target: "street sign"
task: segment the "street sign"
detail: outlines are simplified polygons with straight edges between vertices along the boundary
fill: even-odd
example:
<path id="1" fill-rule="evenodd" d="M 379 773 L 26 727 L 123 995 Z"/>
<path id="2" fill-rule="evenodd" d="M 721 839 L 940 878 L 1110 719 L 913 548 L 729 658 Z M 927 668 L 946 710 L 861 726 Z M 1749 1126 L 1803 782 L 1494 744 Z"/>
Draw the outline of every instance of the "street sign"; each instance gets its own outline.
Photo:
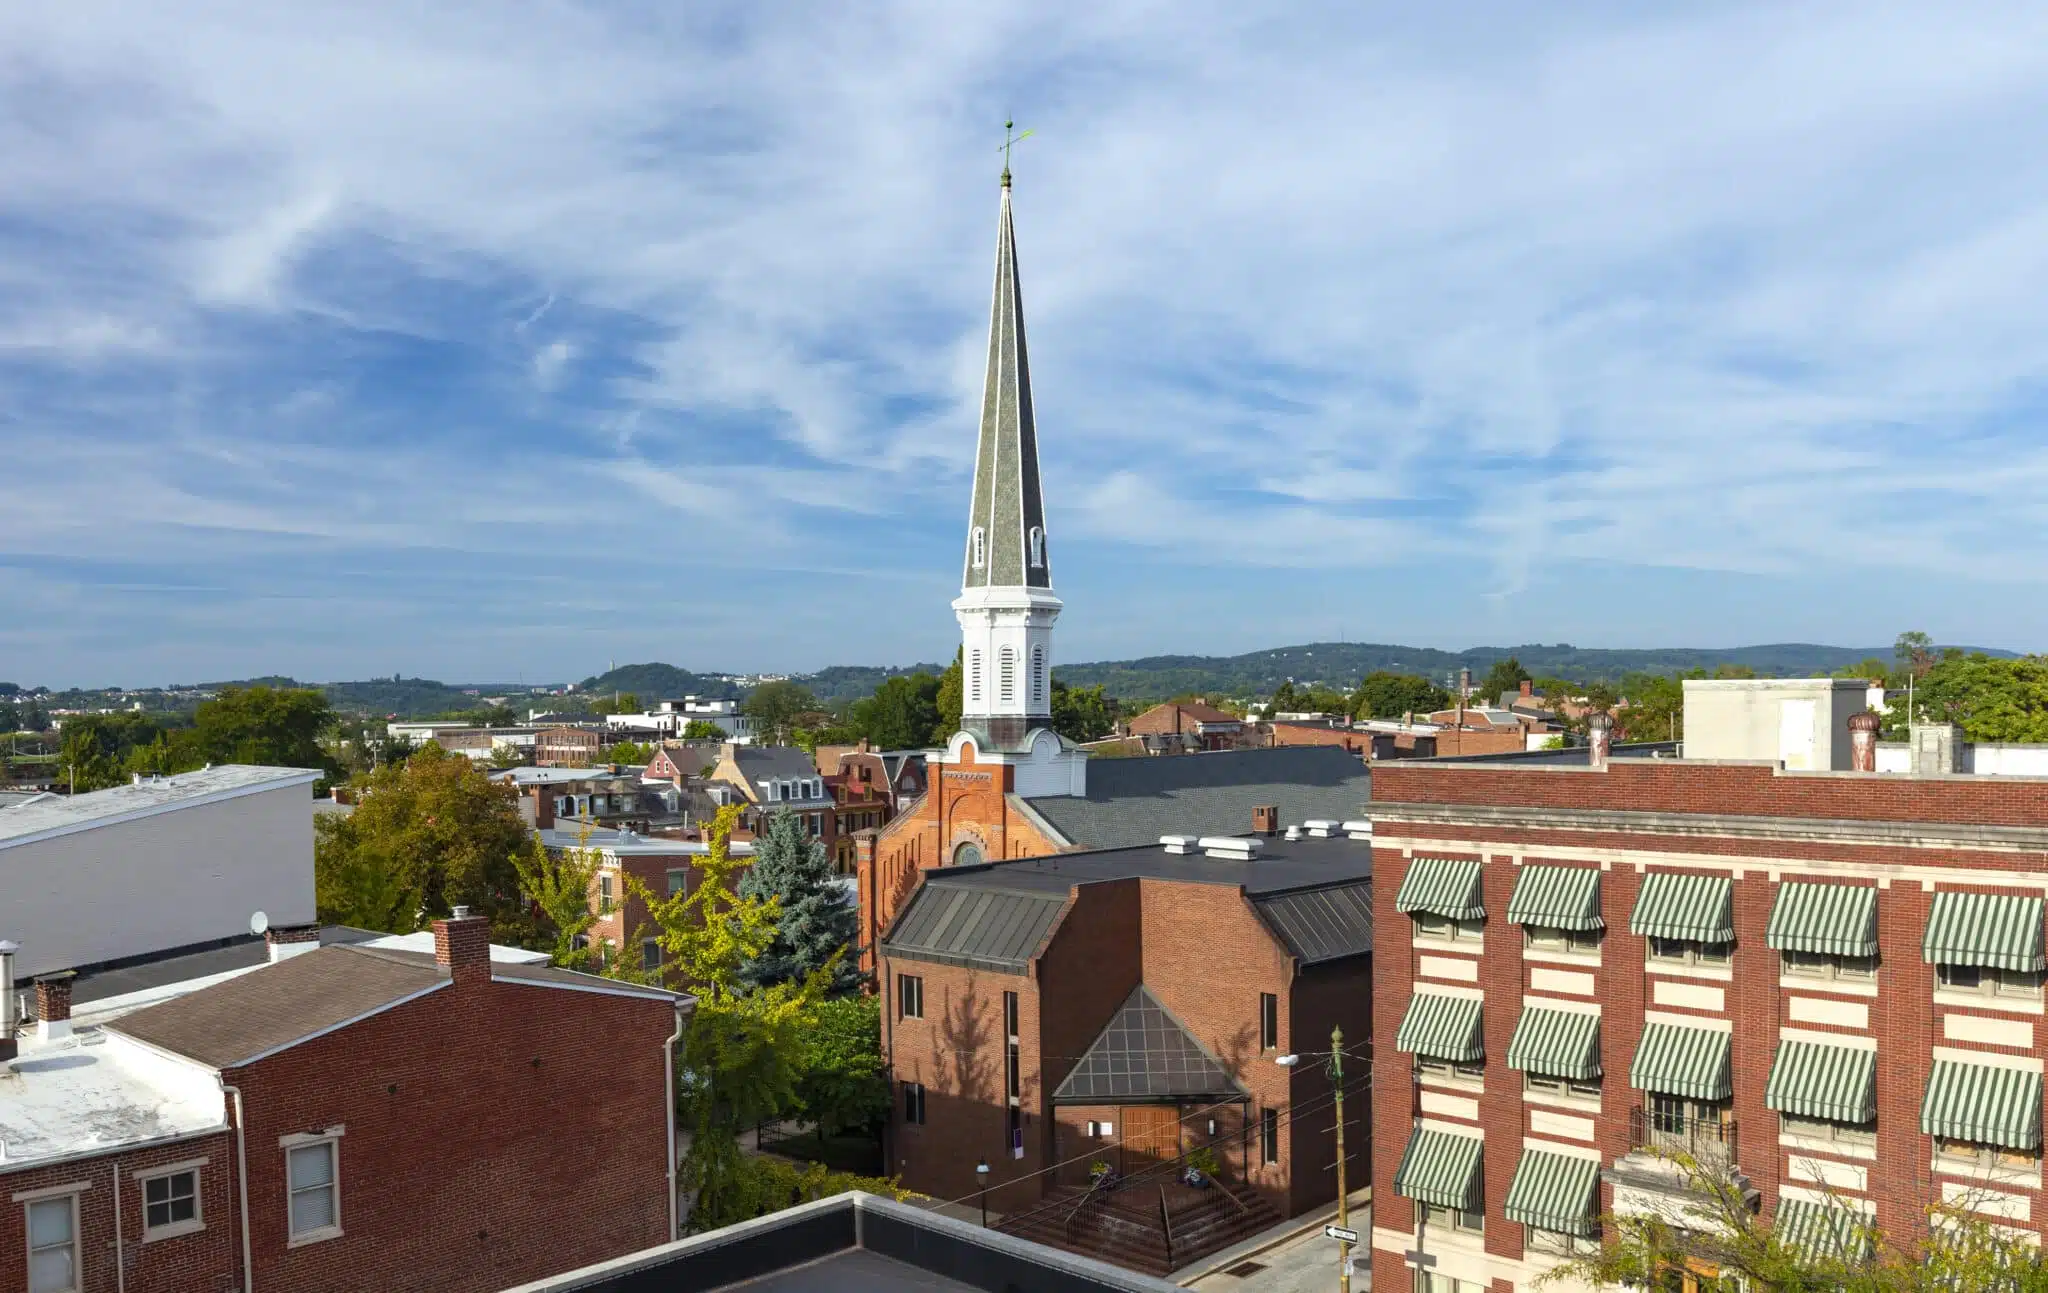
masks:
<path id="1" fill-rule="evenodd" d="M 1332 1224 L 1326 1224 L 1324 1231 L 1326 1237 L 1350 1244 L 1355 1244 L 1359 1242 L 1359 1234 L 1356 1230 L 1342 1227 Z"/>

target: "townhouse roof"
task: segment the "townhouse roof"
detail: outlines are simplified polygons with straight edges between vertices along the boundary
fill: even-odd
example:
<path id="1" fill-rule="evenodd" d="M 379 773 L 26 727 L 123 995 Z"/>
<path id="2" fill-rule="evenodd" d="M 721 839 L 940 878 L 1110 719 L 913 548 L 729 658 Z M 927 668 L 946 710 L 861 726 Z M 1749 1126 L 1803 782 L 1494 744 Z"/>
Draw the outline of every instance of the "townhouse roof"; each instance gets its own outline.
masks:
<path id="1" fill-rule="evenodd" d="M 319 770 L 230 764 L 170 776 L 147 778 L 109 789 L 25 802 L 0 813 L 0 848 L 14 847 L 97 827 L 108 826 L 293 785 L 310 785 L 322 775 Z"/>
<path id="2" fill-rule="evenodd" d="M 641 835 L 629 830 L 599 829 L 585 830 L 556 827 L 536 832 L 545 848 L 554 849 L 589 848 L 624 856 L 703 856 L 709 853 L 709 844 L 703 841 Z M 753 853 L 753 842 L 737 840 L 728 843 L 731 856 L 747 856 Z"/>
<path id="3" fill-rule="evenodd" d="M 20 1054 L 8 1067 L 0 1102 L 0 1141 L 7 1148 L 0 1171 L 13 1171 L 64 1158 L 185 1137 L 226 1127 L 225 1103 L 214 1076 L 203 1069 L 164 1058 L 129 1040 L 94 1029 L 46 1042 L 33 1030 L 22 1033 Z"/>
<path id="4" fill-rule="evenodd" d="M 769 779 L 809 779 L 821 776 L 812 758 L 799 748 L 778 746 L 734 746 L 733 762 L 750 781 Z"/>
<path id="5" fill-rule="evenodd" d="M 639 777 L 641 768 L 625 768 L 615 773 L 611 767 L 581 768 L 520 766 L 492 774 L 492 779 L 522 787 L 532 785 L 555 785 L 586 781 L 608 781 Z"/>
<path id="6" fill-rule="evenodd" d="M 1249 830 L 1255 806 L 1278 805 L 1283 824 L 1321 818 L 1339 821 L 1363 816 L 1370 797 L 1370 774 L 1359 756 L 1336 746 L 1295 746 L 1153 757 L 1091 760 L 1087 767 L 1086 796 L 1047 796 L 1022 801 L 1069 844 L 1096 849 L 1152 845 L 1164 834 L 1231 835 Z"/>

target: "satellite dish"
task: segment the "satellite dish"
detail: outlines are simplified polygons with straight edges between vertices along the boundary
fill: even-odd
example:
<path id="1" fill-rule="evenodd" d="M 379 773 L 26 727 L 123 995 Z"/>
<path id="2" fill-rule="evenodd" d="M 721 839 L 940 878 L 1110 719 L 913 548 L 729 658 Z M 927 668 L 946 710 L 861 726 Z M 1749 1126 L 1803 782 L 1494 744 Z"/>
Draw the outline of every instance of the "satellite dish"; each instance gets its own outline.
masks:
<path id="1" fill-rule="evenodd" d="M 266 912 L 257 909 L 250 918 L 249 925 L 251 933 L 255 935 L 262 935 L 269 929 L 269 922 Z"/>

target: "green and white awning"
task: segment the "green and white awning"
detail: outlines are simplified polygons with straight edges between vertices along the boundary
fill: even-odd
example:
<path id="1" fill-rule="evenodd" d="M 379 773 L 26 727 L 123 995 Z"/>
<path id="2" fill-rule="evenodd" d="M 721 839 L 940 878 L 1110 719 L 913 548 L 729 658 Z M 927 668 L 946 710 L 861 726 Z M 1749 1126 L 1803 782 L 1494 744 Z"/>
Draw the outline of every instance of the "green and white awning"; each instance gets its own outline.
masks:
<path id="1" fill-rule="evenodd" d="M 1470 1063 L 1484 1058 L 1481 999 L 1432 993 L 1418 992 L 1413 995 L 1397 1032 L 1397 1049 L 1444 1061 Z"/>
<path id="2" fill-rule="evenodd" d="M 1481 1179 L 1482 1141 L 1477 1137 L 1418 1127 L 1411 1135 L 1394 1178 L 1395 1191 L 1403 1196 L 1440 1207 L 1479 1211 L 1483 1205 L 1483 1184 Z"/>
<path id="3" fill-rule="evenodd" d="M 1588 931 L 1604 929 L 1600 905 L 1600 873 L 1597 868 L 1538 865 L 1529 865 L 1522 868 L 1510 897 L 1506 919 L 1511 923 Z"/>
<path id="4" fill-rule="evenodd" d="M 1798 1116 L 1864 1125 L 1875 1118 L 1876 1050 L 1781 1039 L 1766 1087 L 1766 1107 Z"/>
<path id="5" fill-rule="evenodd" d="M 1599 1161 L 1532 1149 L 1524 1149 L 1503 1203 L 1504 1215 L 1510 1220 L 1542 1229 L 1585 1237 L 1596 1229 L 1597 1188 L 1599 1177 Z"/>
<path id="6" fill-rule="evenodd" d="M 1602 1074 L 1599 1038 L 1600 1015 L 1525 1005 L 1510 1043 L 1506 1058 L 1510 1068 L 1573 1081 L 1589 1081 Z"/>
<path id="7" fill-rule="evenodd" d="M 1766 929 L 1766 943 L 1774 949 L 1853 957 L 1868 957 L 1877 955 L 1877 891 L 1876 887 L 1787 881 L 1781 886 Z"/>
<path id="8" fill-rule="evenodd" d="M 2048 970 L 2048 956 L 2044 956 L 2043 898 L 1981 893 L 1937 892 L 1934 899 L 1923 943 L 1924 958 L 1930 963 L 1981 966 L 2023 972 Z"/>
<path id="9" fill-rule="evenodd" d="M 1730 1097 L 1730 1032 L 1653 1022 L 1646 1025 L 1631 1065 L 1630 1084 L 1638 1089 L 1698 1100 L 1720 1100 Z"/>
<path id="10" fill-rule="evenodd" d="M 1403 913 L 1425 912 L 1456 920 L 1475 920 L 1484 918 L 1480 864 L 1477 860 L 1417 857 L 1411 860 L 1397 893 L 1396 909 Z"/>
<path id="11" fill-rule="evenodd" d="M 1732 917 L 1732 882 L 1729 877 L 1661 872 L 1646 873 L 1630 918 L 1630 931 L 1637 935 L 1715 943 L 1733 941 L 1734 933 Z"/>
<path id="12" fill-rule="evenodd" d="M 1936 1059 L 1921 1110 L 1922 1132 L 1941 1137 L 2028 1150 L 2041 1146 L 2042 1074 L 2028 1070 Z"/>
<path id="13" fill-rule="evenodd" d="M 1858 1211 L 1839 1203 L 1823 1203 L 1797 1198 L 1782 1198 L 1773 1225 L 1774 1234 L 1781 1242 L 1820 1256 L 1836 1260 L 1861 1260 L 1871 1254 L 1873 1239 L 1872 1221 Z"/>

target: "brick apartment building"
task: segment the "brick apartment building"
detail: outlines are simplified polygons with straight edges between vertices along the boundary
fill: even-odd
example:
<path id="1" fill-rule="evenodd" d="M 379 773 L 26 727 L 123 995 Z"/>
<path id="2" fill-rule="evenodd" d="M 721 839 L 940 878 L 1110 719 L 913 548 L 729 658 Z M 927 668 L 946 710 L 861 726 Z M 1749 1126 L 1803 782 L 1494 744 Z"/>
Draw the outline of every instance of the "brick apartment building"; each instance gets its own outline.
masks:
<path id="1" fill-rule="evenodd" d="M 90 1024 L 72 1020 L 68 974 L 37 981 L 39 1022 L 0 1084 L 0 1181 L 18 1220 L 0 1232 L 0 1288 L 45 1293 L 221 1293 L 237 1290 L 492 1290 L 668 1240 L 675 1231 L 669 1045 L 689 998 L 496 957 L 482 918 L 435 922 L 433 951 L 318 944 L 315 929 L 279 935 L 276 962 L 140 994 L 141 1009 L 101 999 Z"/>
<path id="2" fill-rule="evenodd" d="M 1096 1160 L 1151 1186 L 1172 1184 L 1175 1158 L 1205 1144 L 1221 1159 L 1223 1184 L 1243 1197 L 1251 1229 L 1333 1199 L 1335 1183 L 1329 1076 L 1315 1062 L 1280 1067 L 1279 1055 L 1328 1050 L 1331 1026 L 1342 1023 L 1361 1057 L 1371 1020 L 1371 850 L 1359 822 L 1351 834 L 1325 821 L 1303 831 L 1116 849 L 930 870 L 881 945 L 885 1052 L 898 1100 L 888 1134 L 888 1164 L 911 1188 L 949 1199 L 975 1194 L 977 1161 L 991 1166 L 989 1203 L 1025 1236 L 1070 1243 L 1073 1231 L 1033 1224 L 1072 1209 Z M 1362 1185 L 1370 1151 L 1361 1099 L 1346 1146 L 1355 1185 Z M 1145 1188 L 1136 1224 L 1158 1228 L 1160 1195 Z M 1271 833 L 1278 815 L 1268 808 L 1260 825 Z M 1346 1083 L 1362 1093 L 1363 1064 Z"/>
<path id="3" fill-rule="evenodd" d="M 877 832 L 893 820 L 898 803 L 884 756 L 863 747 L 840 753 L 828 761 L 821 746 L 818 759 L 827 790 L 833 800 L 832 856 L 840 875 L 854 875 L 858 860 L 855 836 L 861 831 Z"/>
<path id="4" fill-rule="evenodd" d="M 1926 1234 L 1928 1205 L 1965 1203 L 2001 1225 L 2037 1235 L 2048 1220 L 2041 1172 L 2043 904 L 2048 888 L 2048 780 L 1874 773 L 1875 717 L 1850 718 L 1824 679 L 1817 684 L 1746 684 L 1737 727 L 1753 736 L 1747 761 L 1633 757 L 1597 732 L 1590 748 L 1492 760 L 1393 763 L 1376 768 L 1373 808 L 1376 925 L 1373 1270 L 1377 1289 L 1458 1293 L 1528 1288 L 1572 1246 L 1597 1241 L 1599 1216 L 1668 1208 L 1683 1186 L 1657 1149 L 1681 1149 L 1740 1177 L 1764 1217 L 1797 1233 L 1853 1208 L 1907 1250 Z M 1729 684 L 1688 685 L 1687 740 L 1708 745 L 1713 691 Z"/>
<path id="5" fill-rule="evenodd" d="M 575 848 L 597 853 L 598 866 L 591 882 L 590 904 L 596 919 L 584 938 L 607 949 L 606 955 L 632 957 L 643 971 L 659 968 L 664 957 L 656 941 L 658 932 L 643 901 L 628 882 L 627 876 L 635 877 L 650 893 L 671 897 L 694 892 L 703 875 L 699 863 L 711 846 L 702 841 L 639 835 L 629 830 L 593 831 L 559 829 L 540 832 L 541 842 L 552 854 Z M 735 839 L 729 843 L 731 857 L 751 857 L 753 843 Z"/>
<path id="6" fill-rule="evenodd" d="M 541 729 L 535 733 L 533 745 L 533 764 L 539 767 L 590 767 L 596 763 L 603 744 L 603 736 L 596 727 L 558 725 Z"/>
<path id="7" fill-rule="evenodd" d="M 1227 750 L 1241 744 L 1246 723 L 1239 717 L 1202 702 L 1170 702 L 1154 706 L 1129 720 L 1125 727 L 1127 736 L 1145 739 L 1147 750 L 1166 748 L 1180 750 Z"/>

